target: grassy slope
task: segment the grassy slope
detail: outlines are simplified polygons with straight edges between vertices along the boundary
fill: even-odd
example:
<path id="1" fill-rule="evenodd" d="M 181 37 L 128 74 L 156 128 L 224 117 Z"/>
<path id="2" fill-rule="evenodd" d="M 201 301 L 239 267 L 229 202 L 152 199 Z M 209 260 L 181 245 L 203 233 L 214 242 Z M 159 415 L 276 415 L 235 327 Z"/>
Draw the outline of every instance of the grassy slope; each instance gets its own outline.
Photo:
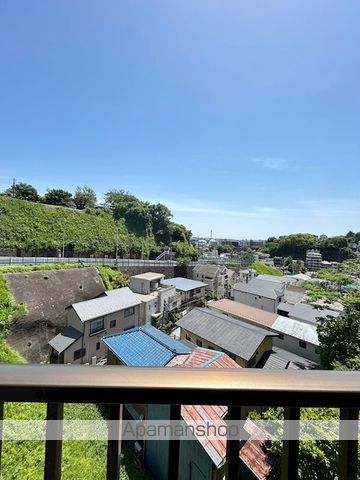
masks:
<path id="1" fill-rule="evenodd" d="M 260 262 L 255 262 L 252 264 L 252 268 L 256 270 L 257 274 L 261 275 L 268 274 L 266 275 L 282 276 L 282 273 L 278 270 L 277 269 L 270 266 L 264 264 Z"/>
<path id="2" fill-rule="evenodd" d="M 101 480 L 105 478 L 106 460 L 106 441 L 69 441 L 63 443 L 62 468 L 62 480 Z M 45 446 L 43 441 L 26 441 L 16 442 L 4 441 L 2 455 L 2 467 L 1 480 L 15 480 L 19 479 L 36 480 L 43 478 Z M 74 265 L 57 264 L 28 267 L 6 267 L 0 268 L 0 323 L 1 327 L 0 348 L 0 363 L 25 363 L 24 359 L 16 352 L 7 346 L 5 340 L 6 328 L 14 318 L 24 312 L 24 307 L 17 305 L 9 292 L 4 278 L 2 274 L 10 272 L 74 268 Z M 42 404 L 5 403 L 5 419 L 30 420 L 44 420 L 46 416 L 46 406 Z M 72 404 L 65 404 L 65 419 L 102 420 L 103 418 L 96 405 Z M 121 474 L 121 480 L 141 480 L 147 478 L 134 461 L 132 454 L 125 446 L 123 450 L 124 456 Z M 110 289 L 125 282 L 125 277 L 120 273 L 105 267 L 99 267 L 98 269 L 106 288 Z"/>
<path id="3" fill-rule="evenodd" d="M 62 462 L 62 480 L 103 480 L 106 475 L 106 463 L 107 445 L 106 441 L 94 441 L 81 440 L 77 441 L 63 441 Z M 41 480 L 43 475 L 45 452 L 45 441 L 26 440 L 13 442 L 4 440 L 2 454 L 2 469 L 1 480 L 15 480 L 19 479 L 34 480 Z M 14 403 L 5 403 L 5 419 L 28 420 L 44 420 L 46 416 L 46 404 Z M 96 405 L 82 404 L 65 404 L 64 417 L 68 420 L 104 420 Z M 137 465 L 130 450 L 125 446 L 123 450 L 123 459 L 120 480 L 145 480 L 147 477 Z"/>
<path id="4" fill-rule="evenodd" d="M 116 239 L 116 229 L 119 233 L 119 248 L 126 252 L 143 247 L 145 254 L 156 247 L 153 237 L 137 237 L 130 233 L 122 223 L 116 226 L 111 213 L 98 210 L 78 210 L 60 207 L 54 207 L 0 196 L 0 248 L 19 248 L 26 251 L 32 248 L 42 250 L 62 248 L 63 231 L 66 248 L 73 246 L 74 253 L 84 254 L 91 251 L 110 255 L 114 254 Z"/>

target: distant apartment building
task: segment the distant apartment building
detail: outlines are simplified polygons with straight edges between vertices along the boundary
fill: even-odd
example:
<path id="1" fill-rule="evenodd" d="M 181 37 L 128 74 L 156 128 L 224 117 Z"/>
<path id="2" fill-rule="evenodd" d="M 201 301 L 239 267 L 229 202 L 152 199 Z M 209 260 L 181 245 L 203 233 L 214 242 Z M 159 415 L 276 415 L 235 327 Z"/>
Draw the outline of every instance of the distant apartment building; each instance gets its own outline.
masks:
<path id="1" fill-rule="evenodd" d="M 127 287 L 106 291 L 104 296 L 90 300 L 73 304 L 67 308 L 67 325 L 64 330 L 48 342 L 52 350 L 51 359 L 52 363 L 67 363 L 80 364 L 89 363 L 105 356 L 107 350 L 101 340 L 104 335 L 112 333 L 118 333 L 127 329 L 137 326 L 141 323 L 140 312 L 141 300 Z"/>
<path id="2" fill-rule="evenodd" d="M 283 301 L 285 293 L 285 286 L 282 282 L 263 280 L 256 278 L 247 283 L 238 283 L 233 286 L 233 297 L 234 301 L 255 307 L 264 310 L 275 313 L 277 309 L 278 304 Z"/>
<path id="3" fill-rule="evenodd" d="M 254 278 L 258 277 L 257 276 L 257 273 L 255 269 L 248 268 L 250 269 L 241 269 L 239 272 L 238 277 L 240 282 L 244 282 L 247 283 Z"/>
<path id="4" fill-rule="evenodd" d="M 185 306 L 193 304 L 197 304 L 205 299 L 205 289 L 207 285 L 206 283 L 185 278 L 181 277 L 175 277 L 171 278 L 162 280 L 161 285 L 166 286 L 171 286 L 175 287 L 176 291 L 180 296 L 181 302 L 181 306 Z"/>
<path id="5" fill-rule="evenodd" d="M 175 285 L 165 286 L 160 283 L 164 280 L 164 275 L 162 274 L 149 272 L 130 277 L 130 288 L 137 296 L 141 302 L 140 311 L 140 316 L 146 324 L 155 324 L 165 313 L 180 307 L 181 303 L 181 297 L 176 291 Z"/>
<path id="6" fill-rule="evenodd" d="M 312 271 L 316 271 L 320 269 L 321 267 L 322 259 L 322 255 L 320 251 L 316 250 L 308 250 L 306 253 L 306 266 L 308 270 Z"/>
<path id="7" fill-rule="evenodd" d="M 205 282 L 206 284 L 205 290 L 214 292 L 215 295 L 219 298 L 227 297 L 230 294 L 232 286 L 233 286 L 236 280 L 236 273 L 232 270 L 224 266 L 207 264 L 198 264 L 194 267 L 193 274 L 193 280 Z"/>

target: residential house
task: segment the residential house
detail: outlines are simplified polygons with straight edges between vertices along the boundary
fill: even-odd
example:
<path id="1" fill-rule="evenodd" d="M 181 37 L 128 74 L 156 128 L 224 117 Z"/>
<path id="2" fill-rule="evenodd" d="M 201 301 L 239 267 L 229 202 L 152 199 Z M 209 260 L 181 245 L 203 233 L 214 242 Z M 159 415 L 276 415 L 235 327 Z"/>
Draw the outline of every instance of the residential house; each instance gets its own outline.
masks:
<path id="1" fill-rule="evenodd" d="M 177 324 L 180 328 L 180 339 L 189 341 L 198 346 L 216 350 L 220 350 L 224 352 L 234 360 L 242 367 L 254 367 L 258 362 L 265 352 L 271 350 L 273 343 L 273 339 L 278 334 L 254 325 L 230 318 L 226 315 L 208 308 L 195 308 L 178 320 Z"/>
<path id="2" fill-rule="evenodd" d="M 207 285 L 206 283 L 185 278 L 181 277 L 175 277 L 171 278 L 162 280 L 161 284 L 165 286 L 173 286 L 176 288 L 176 292 L 179 293 L 181 300 L 181 306 L 185 306 L 193 304 L 198 304 L 205 299 L 205 289 Z"/>
<path id="3" fill-rule="evenodd" d="M 319 343 L 316 327 L 316 325 L 286 317 L 275 313 L 269 312 L 226 299 L 222 299 L 208 304 L 209 309 L 220 312 L 240 321 L 269 330 L 279 335 L 273 339 L 273 345 L 317 363 L 319 363 L 319 357 L 317 350 Z"/>
<path id="4" fill-rule="evenodd" d="M 107 348 L 107 363 L 113 365 L 141 366 L 158 367 L 163 367 L 176 356 L 191 353 L 191 348 L 181 342 L 175 340 L 161 331 L 150 325 L 143 325 L 120 333 L 104 336 L 102 341 Z"/>
<path id="5" fill-rule="evenodd" d="M 193 274 L 193 280 L 200 281 L 206 283 L 205 290 L 213 292 L 218 298 L 223 298 L 228 296 L 231 292 L 231 288 L 234 284 L 236 279 L 236 274 L 233 270 L 229 269 L 225 266 L 216 265 L 208 264 L 198 264 L 194 267 Z"/>
<path id="6" fill-rule="evenodd" d="M 277 309 L 278 304 L 283 301 L 285 293 L 285 285 L 281 283 L 274 281 L 263 280 L 256 278 L 246 284 L 244 283 L 238 283 L 233 286 L 233 295 L 234 301 L 252 306 L 264 310 L 275 313 Z"/>
<path id="7" fill-rule="evenodd" d="M 196 347 L 190 348 L 180 342 L 173 339 L 150 325 L 145 325 L 122 333 L 104 337 L 102 341 L 108 347 L 108 363 L 128 366 L 202 368 L 239 368 L 238 364 L 222 352 Z M 200 435 L 180 443 L 179 462 L 179 479 L 191 479 L 219 480 L 223 478 L 226 465 L 226 439 Z M 244 427 L 249 436 L 249 440 L 244 443 L 239 453 L 242 475 L 246 478 L 252 480 L 264 480 L 270 468 L 263 448 L 265 439 L 261 440 L 262 432 L 248 419 Z M 155 479 L 164 480 L 168 479 L 169 464 L 172 460 L 169 456 L 169 445 L 167 440 L 153 440 L 146 442 L 138 442 L 137 451 L 141 450 L 146 468 Z M 227 407 L 218 406 L 182 405 L 181 410 L 182 419 L 190 426 L 194 422 L 205 422 L 210 418 L 216 425 L 224 425 L 227 413 Z M 133 405 L 125 404 L 125 416 L 131 419 L 162 420 L 169 421 L 169 405 Z"/>
<path id="8" fill-rule="evenodd" d="M 239 271 L 239 281 L 242 282 L 248 283 L 252 279 L 257 277 L 257 273 L 255 269 L 251 269 L 251 268 L 249 269 L 243 269 Z"/>
<path id="9" fill-rule="evenodd" d="M 102 357 L 106 354 L 106 348 L 100 339 L 107 333 L 117 333 L 141 324 L 140 311 L 141 300 L 127 287 L 106 291 L 104 296 L 90 300 L 73 304 L 67 308 L 67 327 L 49 342 L 52 349 L 51 359 L 53 363 L 72 363 L 79 364 L 88 363 Z"/>
<path id="10" fill-rule="evenodd" d="M 181 303 L 181 297 L 176 291 L 175 286 L 165 286 L 160 283 L 164 280 L 164 275 L 162 274 L 149 272 L 130 277 L 130 288 L 138 297 L 141 302 L 140 311 L 140 315 L 146 324 L 154 324 L 168 312 L 180 307 Z"/>
<path id="11" fill-rule="evenodd" d="M 257 368 L 261 368 L 267 370 L 311 370 L 319 368 L 319 364 L 308 359 L 304 357 L 294 354 L 283 349 L 275 346 L 273 346 L 272 350 L 265 353 L 258 363 Z"/>
<path id="12" fill-rule="evenodd" d="M 317 325 L 321 320 L 325 320 L 329 317 L 335 318 L 339 316 L 340 312 L 335 311 L 327 308 L 321 307 L 316 307 L 308 304 L 302 303 L 296 303 L 294 304 L 286 302 L 281 302 L 278 307 L 277 312 L 280 315 L 304 322 L 314 325 Z"/>
<path id="13" fill-rule="evenodd" d="M 194 440 L 181 441 L 179 455 L 179 471 L 178 480 L 223 480 L 226 473 L 226 441 L 223 437 L 217 438 L 211 435 L 197 435 L 195 430 Z M 265 480 L 269 474 L 270 468 L 264 446 L 266 439 L 264 433 L 248 418 L 243 426 L 249 437 L 242 445 L 239 452 L 240 466 L 240 477 L 249 480 Z M 238 364 L 228 357 L 225 353 L 201 348 L 197 348 L 189 354 L 177 356 L 167 364 L 165 368 L 218 368 L 222 369 L 233 368 L 239 368 Z M 207 425 L 210 418 L 212 425 L 225 427 L 228 410 L 225 406 L 187 405 L 181 405 L 181 417 L 189 427 L 195 423 Z M 152 440 L 145 446 L 145 465 L 156 480 L 167 480 L 168 476 L 169 464 L 172 460 L 169 456 L 168 442 L 161 440 Z M 150 420 L 170 420 L 170 407 L 166 405 L 148 405 L 146 418 Z"/>

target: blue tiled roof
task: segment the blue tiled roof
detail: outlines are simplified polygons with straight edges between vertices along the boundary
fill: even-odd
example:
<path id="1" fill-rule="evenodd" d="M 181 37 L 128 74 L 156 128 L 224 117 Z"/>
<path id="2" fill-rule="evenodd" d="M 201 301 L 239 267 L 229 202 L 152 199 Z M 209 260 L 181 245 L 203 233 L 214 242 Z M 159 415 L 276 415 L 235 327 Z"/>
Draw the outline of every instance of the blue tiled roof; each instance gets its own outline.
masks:
<path id="1" fill-rule="evenodd" d="M 103 337 L 103 341 L 112 352 L 125 364 L 129 366 L 149 366 L 160 367 L 164 366 L 175 356 L 179 354 L 187 354 L 191 352 L 190 348 L 180 342 L 173 339 L 161 331 L 150 325 L 143 326 L 134 328 L 116 335 L 108 336 Z"/>

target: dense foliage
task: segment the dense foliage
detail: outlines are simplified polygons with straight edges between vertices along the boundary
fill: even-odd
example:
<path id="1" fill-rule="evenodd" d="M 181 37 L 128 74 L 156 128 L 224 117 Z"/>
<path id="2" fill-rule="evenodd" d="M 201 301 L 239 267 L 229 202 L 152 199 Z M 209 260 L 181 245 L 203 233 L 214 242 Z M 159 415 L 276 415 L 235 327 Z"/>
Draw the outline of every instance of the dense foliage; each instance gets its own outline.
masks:
<path id="1" fill-rule="evenodd" d="M 318 332 L 320 344 L 319 349 L 322 365 L 326 368 L 341 368 L 341 364 L 347 369 L 360 370 L 360 291 L 355 291 L 344 298 L 344 311 L 338 318 L 330 318 L 323 322 L 318 327 Z"/>
<path id="2" fill-rule="evenodd" d="M 299 479 L 304 480 L 333 480 L 337 479 L 338 442 L 325 440 L 306 440 L 300 441 L 299 450 Z M 267 442 L 265 447 L 271 468 L 268 480 L 277 480 L 281 477 L 280 468 L 280 463 L 282 447 L 282 442 L 278 441 Z M 306 421 L 312 420 L 319 421 L 337 421 L 339 418 L 339 413 L 337 409 L 323 408 L 302 408 L 300 419 Z M 255 420 L 268 420 L 275 421 L 284 419 L 284 413 L 283 408 L 271 408 L 259 414 L 258 412 L 251 412 L 251 418 Z M 326 435 L 326 426 L 324 432 Z"/>
<path id="3" fill-rule="evenodd" d="M 195 250 L 190 241 L 191 233 L 184 226 L 175 224 L 170 221 L 171 214 L 166 207 L 160 204 L 152 205 L 142 202 L 134 197 L 127 202 L 124 194 L 120 194 L 122 202 L 113 203 L 111 207 L 98 209 L 87 208 L 82 210 L 60 207 L 52 207 L 37 203 L 14 199 L 4 196 L 0 196 L 0 248 L 17 249 L 19 254 L 50 255 L 59 255 L 64 244 L 65 256 L 78 255 L 82 256 L 97 255 L 105 255 L 114 256 L 117 245 L 119 256 L 141 256 L 145 258 L 157 256 L 163 249 L 165 245 L 171 245 L 177 255 L 191 257 L 195 256 Z"/>
<path id="4" fill-rule="evenodd" d="M 311 234 L 291 234 L 293 235 L 281 236 L 278 238 L 272 237 L 268 239 L 265 245 L 265 249 L 271 256 L 290 257 L 297 259 L 305 260 L 307 250 L 312 249 L 318 249 L 322 254 L 325 261 L 342 261 L 354 257 L 354 254 L 350 246 L 354 243 L 353 239 L 358 237 L 339 236 L 324 238 L 320 238 Z"/>

